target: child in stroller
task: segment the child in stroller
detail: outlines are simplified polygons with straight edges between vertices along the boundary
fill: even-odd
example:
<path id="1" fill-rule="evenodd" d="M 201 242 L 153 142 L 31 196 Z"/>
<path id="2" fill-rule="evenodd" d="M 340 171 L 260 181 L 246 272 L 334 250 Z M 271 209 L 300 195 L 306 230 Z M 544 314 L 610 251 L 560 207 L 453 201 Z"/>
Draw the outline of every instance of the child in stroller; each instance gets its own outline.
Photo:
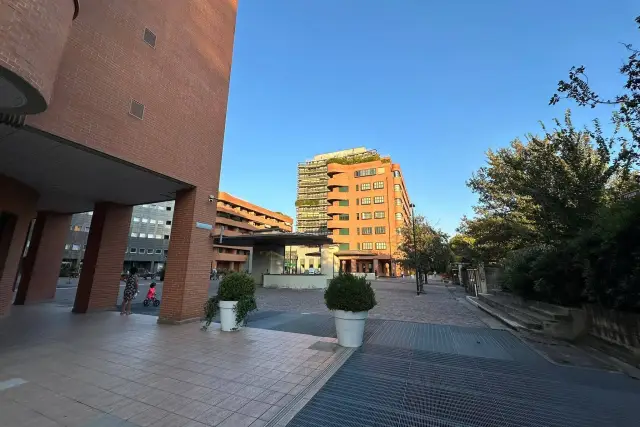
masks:
<path id="1" fill-rule="evenodd" d="M 156 283 L 152 282 L 150 285 L 148 292 L 144 301 L 143 300 L 143 305 L 148 307 L 151 303 L 154 307 L 158 307 L 160 305 L 160 301 L 156 297 Z"/>

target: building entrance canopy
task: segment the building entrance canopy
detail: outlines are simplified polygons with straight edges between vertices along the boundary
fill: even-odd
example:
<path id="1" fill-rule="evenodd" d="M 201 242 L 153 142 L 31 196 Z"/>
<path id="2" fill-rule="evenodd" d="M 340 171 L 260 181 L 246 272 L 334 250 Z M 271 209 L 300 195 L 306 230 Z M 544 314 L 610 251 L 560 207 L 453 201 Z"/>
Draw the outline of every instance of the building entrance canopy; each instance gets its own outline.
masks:
<path id="1" fill-rule="evenodd" d="M 286 246 L 317 246 L 333 244 L 332 239 L 325 235 L 301 233 L 263 232 L 265 233 L 258 233 L 235 236 L 223 236 L 221 241 L 216 237 L 215 243 L 232 246 L 256 246 L 261 245 L 278 246 L 283 248 Z"/>

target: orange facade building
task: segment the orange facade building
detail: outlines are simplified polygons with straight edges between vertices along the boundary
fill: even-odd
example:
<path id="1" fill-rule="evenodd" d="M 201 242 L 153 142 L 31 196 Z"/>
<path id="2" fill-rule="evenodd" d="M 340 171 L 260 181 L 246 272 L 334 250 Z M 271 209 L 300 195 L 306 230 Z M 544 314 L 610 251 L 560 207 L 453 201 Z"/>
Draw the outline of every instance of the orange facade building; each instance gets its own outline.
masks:
<path id="1" fill-rule="evenodd" d="M 292 218 L 279 212 L 272 211 L 233 196 L 225 192 L 219 192 L 217 203 L 217 214 L 213 234 L 219 237 L 214 240 L 214 247 L 213 266 L 220 271 L 226 270 L 235 271 L 241 271 L 246 262 L 249 255 L 250 247 L 229 246 L 222 244 L 217 244 L 220 236 L 235 236 L 270 230 L 276 231 L 291 232 L 293 220 Z"/>
<path id="2" fill-rule="evenodd" d="M 401 242 L 401 228 L 411 220 L 411 212 L 410 203 L 400 166 L 391 162 L 390 158 L 365 156 L 360 159 L 342 159 L 329 160 L 327 166 L 328 179 L 327 212 L 330 218 L 327 227 L 334 242 L 340 247 L 336 255 L 340 260 L 343 271 L 373 273 L 383 276 L 399 275 L 400 269 L 395 263 L 398 246 Z"/>

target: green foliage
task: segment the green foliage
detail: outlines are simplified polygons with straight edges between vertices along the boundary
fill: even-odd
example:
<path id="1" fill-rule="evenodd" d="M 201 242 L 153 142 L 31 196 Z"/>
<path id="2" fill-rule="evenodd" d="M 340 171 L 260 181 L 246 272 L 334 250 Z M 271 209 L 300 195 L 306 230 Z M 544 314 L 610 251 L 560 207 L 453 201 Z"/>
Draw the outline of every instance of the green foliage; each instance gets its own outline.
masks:
<path id="1" fill-rule="evenodd" d="M 255 283 L 252 276 L 243 272 L 233 272 L 228 274 L 221 280 L 217 295 L 209 298 L 204 306 L 205 323 L 201 329 L 206 330 L 217 314 L 219 310 L 219 301 L 238 301 L 235 311 L 236 315 L 236 322 L 240 325 L 244 323 L 248 314 L 257 309 L 255 297 Z"/>
<path id="2" fill-rule="evenodd" d="M 625 84 L 619 94 L 608 98 L 602 97 L 592 90 L 586 75 L 586 68 L 582 66 L 571 68 L 568 81 L 561 80 L 558 84 L 558 93 L 554 94 L 550 101 L 551 105 L 557 104 L 562 97 L 573 100 L 579 105 L 594 108 L 601 105 L 614 105 L 617 109 L 613 114 L 613 122 L 616 126 L 626 128 L 632 136 L 634 151 L 633 155 L 636 161 L 639 159 L 638 152 L 640 145 L 640 51 L 636 49 L 630 44 L 624 45 L 630 55 L 619 69 L 620 74 L 624 76 Z M 640 28 L 640 15 L 634 19 Z"/>
<path id="3" fill-rule="evenodd" d="M 351 165 L 370 162 L 381 160 L 381 156 L 378 154 L 367 154 L 365 155 L 358 155 L 346 157 L 340 157 L 332 158 L 327 160 L 327 164 L 332 164 Z"/>
<path id="4" fill-rule="evenodd" d="M 296 200 L 295 205 L 296 207 L 307 206 L 319 206 L 321 200 L 319 199 L 300 199 Z"/>
<path id="5" fill-rule="evenodd" d="M 397 261 L 406 269 L 421 271 L 433 271 L 442 272 L 446 271 L 449 264 L 454 260 L 453 255 L 448 242 L 448 236 L 440 230 L 433 227 L 428 222 L 423 216 L 416 216 L 415 221 L 415 245 L 414 242 L 414 227 L 412 221 L 401 228 L 401 241 L 398 246 Z"/>
<path id="6" fill-rule="evenodd" d="M 329 285 L 324 294 L 325 302 L 329 310 L 339 310 L 355 312 L 369 311 L 377 305 L 375 294 L 370 282 L 367 282 L 366 277 L 357 277 L 348 273 L 342 273 L 330 280 Z"/>

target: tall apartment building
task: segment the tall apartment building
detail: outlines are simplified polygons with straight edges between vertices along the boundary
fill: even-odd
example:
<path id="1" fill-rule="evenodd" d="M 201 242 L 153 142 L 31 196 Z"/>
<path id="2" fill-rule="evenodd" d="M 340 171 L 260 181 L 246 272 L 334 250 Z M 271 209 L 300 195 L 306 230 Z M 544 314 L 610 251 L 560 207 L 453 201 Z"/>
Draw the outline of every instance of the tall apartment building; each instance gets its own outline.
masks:
<path id="1" fill-rule="evenodd" d="M 327 166 L 328 184 L 327 213 L 330 218 L 326 226 L 332 233 L 332 240 L 339 245 L 339 250 L 336 254 L 344 271 L 361 272 L 376 272 L 383 276 L 397 275 L 400 271 L 395 261 L 398 246 L 401 242 L 401 228 L 411 220 L 410 202 L 400 166 L 391 162 L 390 157 L 382 157 L 374 155 L 329 160 Z"/>
<path id="2" fill-rule="evenodd" d="M 128 242 L 125 252 L 123 271 L 127 271 L 132 265 L 143 271 L 156 272 L 165 267 L 168 255 L 175 202 L 165 202 L 139 205 L 133 208 Z M 211 233 L 216 236 L 232 236 L 270 229 L 288 232 L 292 231 L 292 218 L 281 213 L 272 211 L 233 196 L 225 192 L 220 192 L 217 199 L 217 214 L 214 228 Z M 74 214 L 65 245 L 63 261 L 75 268 L 81 266 L 91 223 L 93 212 Z M 249 248 L 219 245 L 214 238 L 212 242 L 214 250 L 210 260 L 210 265 L 219 269 L 238 271 L 242 269 L 248 257 Z"/>
<path id="3" fill-rule="evenodd" d="M 195 228 L 196 221 L 213 226 L 217 207 L 207 200 L 218 192 L 238 0 L 183 0 L 179 1 L 125 0 L 3 0 L 0 4 L 0 170 L 0 317 L 8 313 L 12 304 L 22 304 L 50 299 L 54 293 L 72 214 L 93 211 L 73 312 L 81 313 L 115 307 L 120 275 L 129 239 L 133 206 L 175 200 L 165 280 L 166 284 L 158 321 L 171 323 L 200 318 L 208 293 L 209 266 L 214 252 L 207 228 Z M 26 257 L 21 261 L 28 235 L 31 239 Z"/>
<path id="4" fill-rule="evenodd" d="M 327 162 L 332 159 L 341 158 L 349 158 L 373 156 L 377 154 L 374 150 L 369 150 L 363 147 L 317 155 L 311 160 L 298 163 L 298 175 L 296 209 L 296 231 L 303 233 L 328 233 L 327 224 L 327 208 L 328 204 L 327 199 L 328 190 L 327 185 L 328 180 L 327 169 Z"/>

